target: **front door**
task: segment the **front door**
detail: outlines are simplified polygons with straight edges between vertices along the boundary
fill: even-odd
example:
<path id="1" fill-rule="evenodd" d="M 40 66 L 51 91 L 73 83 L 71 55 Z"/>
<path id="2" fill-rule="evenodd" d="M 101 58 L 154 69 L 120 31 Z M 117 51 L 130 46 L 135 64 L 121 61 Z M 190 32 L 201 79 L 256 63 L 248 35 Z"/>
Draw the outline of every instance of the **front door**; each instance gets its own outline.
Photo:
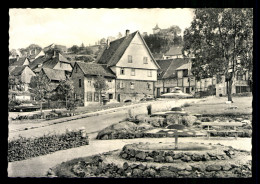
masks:
<path id="1" fill-rule="evenodd" d="M 119 103 L 120 101 L 120 94 L 118 94 L 117 99 Z"/>

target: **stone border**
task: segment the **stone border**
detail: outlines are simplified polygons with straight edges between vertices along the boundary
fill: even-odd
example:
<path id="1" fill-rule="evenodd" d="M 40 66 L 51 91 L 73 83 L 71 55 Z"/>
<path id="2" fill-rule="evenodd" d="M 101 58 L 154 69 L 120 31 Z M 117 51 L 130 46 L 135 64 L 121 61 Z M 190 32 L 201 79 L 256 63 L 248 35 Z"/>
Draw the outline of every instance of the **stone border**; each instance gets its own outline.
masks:
<path id="1" fill-rule="evenodd" d="M 229 147 L 218 145 L 214 145 L 215 148 L 211 150 L 199 151 L 191 151 L 169 150 L 145 150 L 138 147 L 144 145 L 144 143 L 140 143 L 138 144 L 134 143 L 136 144 L 132 144 L 125 145 L 120 153 L 120 157 L 127 160 L 133 161 L 150 162 L 169 163 L 173 163 L 178 162 L 176 163 L 187 162 L 212 161 L 215 160 L 227 160 L 231 158 L 235 157 L 237 151 L 231 147 Z M 150 143 L 146 143 L 145 145 L 151 145 Z M 204 144 L 200 144 L 204 146 L 206 145 Z M 199 143 L 195 143 L 193 144 L 197 144 Z"/>

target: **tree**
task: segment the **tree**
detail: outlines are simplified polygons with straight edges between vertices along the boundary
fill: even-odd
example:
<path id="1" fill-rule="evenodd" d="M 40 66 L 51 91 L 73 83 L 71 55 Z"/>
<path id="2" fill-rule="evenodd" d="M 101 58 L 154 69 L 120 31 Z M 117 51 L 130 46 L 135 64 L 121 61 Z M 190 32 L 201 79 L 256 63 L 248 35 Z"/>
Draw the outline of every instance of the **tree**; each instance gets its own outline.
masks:
<path id="1" fill-rule="evenodd" d="M 225 9 L 215 8 L 207 8 L 203 9 L 195 9 L 195 16 L 189 28 L 184 31 L 184 40 L 183 55 L 195 54 L 195 57 L 192 61 L 192 72 L 196 77 L 198 79 L 215 75 L 220 76 L 225 75 L 228 83 L 228 101 L 232 101 L 232 84 L 235 77 L 235 73 L 242 68 L 252 70 L 252 50 L 253 46 L 252 42 L 253 30 L 253 9 L 245 8 L 229 8 Z M 239 57 L 241 58 L 241 63 L 237 62 Z"/>
<path id="2" fill-rule="evenodd" d="M 42 75 L 32 76 L 29 86 L 31 89 L 31 90 L 35 95 L 36 99 L 40 101 L 40 108 L 42 114 L 42 103 L 43 101 L 51 91 L 50 82 L 47 78 Z"/>
<path id="3" fill-rule="evenodd" d="M 102 103 L 101 98 L 102 91 L 104 91 L 108 89 L 108 84 L 107 86 L 106 80 L 103 76 L 99 75 L 96 79 L 93 85 L 94 85 L 95 90 L 99 93 L 99 102 Z"/>
<path id="4" fill-rule="evenodd" d="M 68 48 L 68 51 L 74 53 L 75 54 L 79 52 L 79 47 L 76 45 L 74 45 L 70 48 Z"/>
<path id="5" fill-rule="evenodd" d="M 21 90 L 21 86 L 22 82 L 20 78 L 12 75 L 9 75 L 8 80 L 8 85 L 10 90 Z"/>
<path id="6" fill-rule="evenodd" d="M 59 85 L 58 86 L 55 91 L 57 91 L 57 93 L 61 99 L 65 99 L 66 104 L 66 108 L 68 108 L 68 104 L 67 103 L 68 99 L 73 97 L 74 91 L 73 81 L 70 79 L 66 79 L 68 80 L 64 80 L 60 81 Z"/>
<path id="7" fill-rule="evenodd" d="M 163 37 L 158 34 L 150 34 L 152 35 L 148 35 L 144 36 L 144 39 L 147 45 L 151 51 L 151 52 L 155 54 L 156 53 L 163 53 L 167 52 L 170 48 L 170 40 L 167 38 Z"/>

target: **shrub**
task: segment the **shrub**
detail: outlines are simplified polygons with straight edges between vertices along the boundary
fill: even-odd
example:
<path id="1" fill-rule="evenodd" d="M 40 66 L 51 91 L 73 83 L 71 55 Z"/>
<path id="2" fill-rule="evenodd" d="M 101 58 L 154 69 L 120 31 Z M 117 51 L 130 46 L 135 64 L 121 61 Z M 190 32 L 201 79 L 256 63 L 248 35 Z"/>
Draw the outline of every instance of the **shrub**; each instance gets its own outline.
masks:
<path id="1" fill-rule="evenodd" d="M 23 160 L 34 157 L 42 155 L 45 155 L 59 150 L 63 150 L 84 145 L 88 145 L 89 143 L 88 137 L 82 137 L 81 131 L 70 131 L 72 132 L 67 132 L 63 134 L 59 135 L 53 134 L 55 135 L 45 135 L 42 137 L 34 138 L 30 138 L 20 137 L 19 139 L 11 140 L 8 144 L 8 162 Z"/>

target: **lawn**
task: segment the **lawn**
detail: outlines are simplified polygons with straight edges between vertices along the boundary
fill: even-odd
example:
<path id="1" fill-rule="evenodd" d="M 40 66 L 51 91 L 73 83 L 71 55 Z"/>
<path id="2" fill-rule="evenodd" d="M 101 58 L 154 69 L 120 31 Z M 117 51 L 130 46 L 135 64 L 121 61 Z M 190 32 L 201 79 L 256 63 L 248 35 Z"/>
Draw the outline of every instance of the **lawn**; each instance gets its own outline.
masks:
<path id="1" fill-rule="evenodd" d="M 250 97 L 233 97 L 233 102 L 235 103 L 230 104 L 226 104 L 227 98 L 228 97 L 215 97 L 207 99 L 208 100 L 203 100 L 197 103 L 186 104 L 184 107 L 185 111 L 190 112 L 188 113 L 200 114 L 219 115 L 226 115 L 230 114 L 237 115 L 243 115 L 252 114 L 252 96 L 248 96 Z"/>

